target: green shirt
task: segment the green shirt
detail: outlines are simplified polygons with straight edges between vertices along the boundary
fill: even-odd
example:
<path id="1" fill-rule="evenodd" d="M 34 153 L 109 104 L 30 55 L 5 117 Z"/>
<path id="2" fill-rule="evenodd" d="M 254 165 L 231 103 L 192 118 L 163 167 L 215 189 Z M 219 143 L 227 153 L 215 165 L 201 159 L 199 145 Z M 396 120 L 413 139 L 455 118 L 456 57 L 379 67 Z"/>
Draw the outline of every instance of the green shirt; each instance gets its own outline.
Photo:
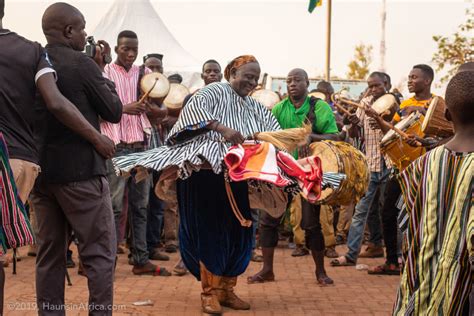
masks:
<path id="1" fill-rule="evenodd" d="M 297 128 L 302 126 L 310 109 L 310 97 L 308 96 L 303 104 L 300 108 L 296 109 L 289 98 L 283 100 L 274 106 L 272 112 L 278 121 L 282 129 Z M 324 100 L 318 100 L 314 107 L 315 121 L 312 127 L 313 133 L 318 134 L 333 134 L 338 133 L 335 117 L 329 105 Z"/>
<path id="2" fill-rule="evenodd" d="M 300 108 L 296 109 L 289 98 L 287 98 L 276 104 L 272 110 L 272 112 L 278 121 L 282 129 L 297 128 L 302 126 L 310 109 L 310 97 L 308 96 L 303 104 Z M 314 108 L 315 120 L 312 127 L 312 132 L 316 134 L 333 134 L 338 133 L 335 117 L 329 105 L 324 100 L 318 100 Z M 298 151 L 296 150 L 293 154 L 294 158 L 298 159 Z"/>

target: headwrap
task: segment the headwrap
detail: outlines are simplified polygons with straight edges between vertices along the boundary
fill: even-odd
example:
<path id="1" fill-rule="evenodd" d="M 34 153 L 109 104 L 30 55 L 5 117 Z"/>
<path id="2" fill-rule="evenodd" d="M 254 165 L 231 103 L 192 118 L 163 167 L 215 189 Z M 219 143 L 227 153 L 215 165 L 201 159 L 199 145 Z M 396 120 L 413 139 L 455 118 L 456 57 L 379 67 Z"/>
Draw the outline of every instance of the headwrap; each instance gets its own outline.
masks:
<path id="1" fill-rule="evenodd" d="M 224 71 L 224 78 L 228 81 L 230 81 L 230 77 L 232 69 L 237 69 L 244 65 L 248 63 L 256 62 L 258 63 L 257 59 L 252 55 L 243 55 L 233 59 L 226 67 Z"/>

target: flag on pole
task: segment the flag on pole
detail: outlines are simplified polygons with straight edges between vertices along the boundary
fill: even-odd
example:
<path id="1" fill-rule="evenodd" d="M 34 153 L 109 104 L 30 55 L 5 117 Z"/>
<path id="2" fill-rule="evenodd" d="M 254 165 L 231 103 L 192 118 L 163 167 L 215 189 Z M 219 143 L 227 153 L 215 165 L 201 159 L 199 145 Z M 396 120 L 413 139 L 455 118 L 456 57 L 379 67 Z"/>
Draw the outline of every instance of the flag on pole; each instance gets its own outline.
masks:
<path id="1" fill-rule="evenodd" d="M 310 0 L 308 9 L 309 13 L 312 13 L 315 8 L 315 7 L 323 5 L 322 4 L 322 0 Z"/>

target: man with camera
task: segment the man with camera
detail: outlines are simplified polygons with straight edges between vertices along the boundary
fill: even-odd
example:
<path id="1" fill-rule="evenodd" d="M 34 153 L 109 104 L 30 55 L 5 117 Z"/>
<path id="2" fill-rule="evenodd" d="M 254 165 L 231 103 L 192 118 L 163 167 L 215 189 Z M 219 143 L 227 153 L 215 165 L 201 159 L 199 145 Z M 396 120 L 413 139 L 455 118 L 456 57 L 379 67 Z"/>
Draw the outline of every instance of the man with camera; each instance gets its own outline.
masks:
<path id="1" fill-rule="evenodd" d="M 63 125 L 53 116 L 42 110 L 42 100 L 38 100 L 36 108 L 38 115 L 36 136 L 40 139 L 40 164 L 42 171 L 36 182 L 31 199 L 36 211 L 38 226 L 38 248 L 36 268 L 36 286 L 38 307 L 41 315 L 57 314 L 58 310 L 65 314 L 64 295 L 66 264 L 66 251 L 71 228 L 79 241 L 79 254 L 87 276 L 90 295 L 89 300 L 89 314 L 112 315 L 114 266 L 116 255 L 116 243 L 115 228 L 107 174 L 106 162 L 85 139 Z M 114 84 L 103 76 L 100 68 L 104 67 L 107 60 L 106 49 L 109 45 L 99 40 L 100 45 L 87 50 L 90 55 L 95 51 L 94 56 L 88 56 L 82 52 L 86 43 L 85 20 L 80 11 L 73 6 L 63 3 L 55 3 L 46 9 L 42 19 L 42 27 L 48 43 L 46 47 L 51 62 L 57 73 L 59 89 L 65 97 L 69 99 L 96 130 L 100 129 L 101 120 L 118 123 L 122 115 L 122 104 L 114 88 Z"/>

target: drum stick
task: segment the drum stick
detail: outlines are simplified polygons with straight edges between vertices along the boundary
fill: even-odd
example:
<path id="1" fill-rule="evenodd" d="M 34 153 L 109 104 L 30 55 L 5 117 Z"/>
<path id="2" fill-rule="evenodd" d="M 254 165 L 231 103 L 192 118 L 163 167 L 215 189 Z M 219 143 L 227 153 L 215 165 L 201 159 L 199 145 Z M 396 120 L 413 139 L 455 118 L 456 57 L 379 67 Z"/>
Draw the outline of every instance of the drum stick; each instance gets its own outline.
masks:
<path id="1" fill-rule="evenodd" d="M 342 106 L 336 103 L 333 104 L 341 111 L 345 114 L 350 116 L 352 114 Z"/>
<path id="2" fill-rule="evenodd" d="M 398 134 L 405 140 L 409 138 L 408 134 L 407 134 L 401 130 L 396 127 L 392 124 L 388 122 L 387 121 L 387 125 Z M 418 141 L 417 140 L 415 144 L 419 147 L 420 147 L 423 145 Z"/>
<path id="3" fill-rule="evenodd" d="M 348 100 L 344 98 L 339 98 L 340 101 L 347 104 L 352 106 L 355 107 L 365 110 L 367 108 L 364 105 Z"/>
<path id="4" fill-rule="evenodd" d="M 138 103 L 143 103 L 144 101 L 149 95 L 156 85 L 159 79 L 157 78 L 156 78 L 154 83 L 150 89 L 139 99 Z"/>
<path id="5" fill-rule="evenodd" d="M 367 97 L 370 91 L 369 89 L 366 89 L 364 93 L 360 99 L 359 101 L 360 101 L 366 97 Z"/>
<path id="6" fill-rule="evenodd" d="M 408 136 L 406 133 L 401 130 L 397 128 L 392 124 L 388 122 L 386 122 L 389 128 L 393 130 L 398 134 L 405 140 L 409 137 Z M 360 108 L 365 111 L 366 109 L 366 107 L 364 105 L 348 100 L 344 98 L 339 98 L 340 101 L 350 105 L 356 107 Z M 416 141 L 416 145 L 418 146 L 422 146 L 422 144 L 420 142 Z"/>
<path id="7" fill-rule="evenodd" d="M 336 106 L 339 105 L 336 103 L 340 102 L 345 103 L 354 107 L 360 108 L 364 110 L 365 110 L 366 107 L 365 106 L 347 99 L 342 97 L 335 97 L 338 95 L 335 93 L 331 95 L 331 99 Z M 338 107 L 339 109 L 339 106 Z"/>

